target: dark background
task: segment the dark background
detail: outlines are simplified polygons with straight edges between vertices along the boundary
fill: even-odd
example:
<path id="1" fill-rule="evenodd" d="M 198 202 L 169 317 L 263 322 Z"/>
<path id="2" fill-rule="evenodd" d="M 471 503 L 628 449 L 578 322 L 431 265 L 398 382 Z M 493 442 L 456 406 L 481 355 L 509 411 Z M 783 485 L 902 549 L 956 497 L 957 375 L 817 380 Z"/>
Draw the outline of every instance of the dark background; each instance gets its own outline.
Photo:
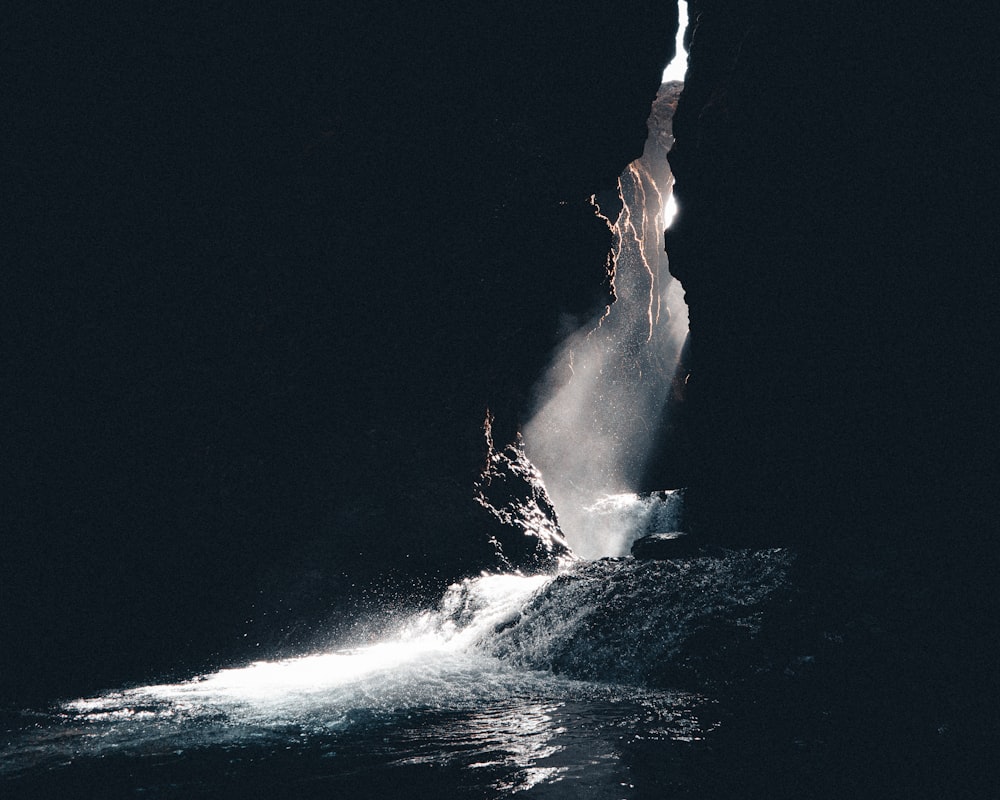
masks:
<path id="1" fill-rule="evenodd" d="M 568 12 L 529 2 L 424 6 L 375 2 L 355 10 L 309 2 L 263 12 L 228 3 L 196 11 L 171 6 L 101 11 L 35 5 L 8 13 L 4 28 L 4 352 L 3 518 L 1 692 L 15 698 L 61 696 L 305 643 L 322 627 L 334 627 L 366 586 L 388 584 L 385 595 L 425 592 L 484 565 L 491 556 L 481 510 L 472 503 L 472 483 L 484 463 L 483 419 L 491 408 L 498 447 L 510 439 L 566 317 L 586 317 L 609 301 L 608 230 L 585 202 L 641 153 L 647 111 L 671 52 L 676 11 L 664 3 L 582 4 Z"/>
<path id="2" fill-rule="evenodd" d="M 607 230 L 585 203 L 641 152 L 647 111 L 672 48 L 676 11 L 665 2 L 548 4 L 512 2 L 421 7 L 375 2 L 353 11 L 303 3 L 263 12 L 228 3 L 195 12 L 162 6 L 109 13 L 35 5 L 7 13 L 3 47 L 4 345 L 0 693 L 22 702 L 90 691 L 304 641 L 295 621 L 335 612 L 373 580 L 423 590 L 480 567 L 486 557 L 469 491 L 485 455 L 481 424 L 489 406 L 499 441 L 511 438 L 566 318 L 583 318 L 608 300 Z M 679 423 L 649 483 L 687 485 L 691 533 L 725 545 L 792 545 L 842 595 L 844 564 L 876 563 L 888 589 L 858 601 L 898 610 L 899 653 L 945 653 L 912 679 L 925 689 L 960 664 L 974 690 L 990 677 L 983 655 L 993 630 L 997 466 L 995 68 L 988 7 L 842 3 L 730 2 L 692 1 L 691 69 L 675 122 L 674 168 L 681 213 L 667 240 L 672 269 L 687 290 L 692 329 L 686 392 L 674 401 Z"/>

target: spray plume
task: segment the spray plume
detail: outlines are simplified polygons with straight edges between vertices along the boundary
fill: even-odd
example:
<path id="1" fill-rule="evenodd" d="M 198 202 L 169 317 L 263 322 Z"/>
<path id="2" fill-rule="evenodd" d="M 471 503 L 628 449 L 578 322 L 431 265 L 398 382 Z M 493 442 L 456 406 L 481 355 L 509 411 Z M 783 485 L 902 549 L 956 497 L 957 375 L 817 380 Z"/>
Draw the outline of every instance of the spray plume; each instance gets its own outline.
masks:
<path id="1" fill-rule="evenodd" d="M 687 311 L 680 285 L 669 275 L 666 254 L 662 252 L 662 233 L 667 225 L 673 180 L 665 158 L 670 143 L 664 141 L 663 119 L 667 126 L 680 84 L 665 84 L 650 119 L 651 136 L 642 157 L 628 166 L 620 177 L 617 192 L 593 199 L 598 213 L 607 219 L 614 233 L 612 256 L 616 301 L 605 314 L 569 336 L 554 357 L 549 374 L 541 384 L 537 409 L 523 431 L 526 453 L 541 472 L 567 538 L 577 555 L 590 558 L 626 553 L 630 541 L 629 531 L 592 512 L 597 502 L 612 495 L 623 497 L 636 490 L 646 465 L 687 331 Z M 556 375 L 570 375 L 560 383 Z"/>

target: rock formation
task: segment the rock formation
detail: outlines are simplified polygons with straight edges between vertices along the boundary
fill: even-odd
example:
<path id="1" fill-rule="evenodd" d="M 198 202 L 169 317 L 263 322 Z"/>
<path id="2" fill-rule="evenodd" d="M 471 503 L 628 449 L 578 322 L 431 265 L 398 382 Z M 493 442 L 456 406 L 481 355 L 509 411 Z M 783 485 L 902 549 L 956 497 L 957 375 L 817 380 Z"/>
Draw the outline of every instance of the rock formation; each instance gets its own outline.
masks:
<path id="1" fill-rule="evenodd" d="M 676 143 L 670 156 L 681 214 L 666 236 L 672 272 L 683 281 L 690 310 L 690 375 L 687 392 L 696 447 L 688 464 L 689 510 L 702 529 L 743 543 L 853 546 L 887 538 L 911 552 L 931 545 L 961 506 L 983 508 L 996 477 L 995 439 L 986 426 L 997 395 L 993 364 L 983 357 L 995 331 L 995 225 L 990 224 L 986 197 L 995 196 L 986 112 L 986 44 L 971 17 L 888 4 L 862 9 L 840 4 L 702 2 L 691 3 L 689 72 L 674 123 Z M 971 546 L 965 530 L 948 534 L 958 550 Z"/>
<path id="2" fill-rule="evenodd" d="M 475 500 L 491 516 L 491 524 L 482 523 L 478 526 L 495 547 L 497 562 L 494 566 L 505 571 L 522 571 L 527 573 L 554 570 L 562 563 L 572 561 L 574 557 L 559 527 L 557 516 L 543 484 L 540 474 L 524 453 L 523 444 L 519 439 L 498 451 L 490 440 L 487 465 L 476 484 Z"/>

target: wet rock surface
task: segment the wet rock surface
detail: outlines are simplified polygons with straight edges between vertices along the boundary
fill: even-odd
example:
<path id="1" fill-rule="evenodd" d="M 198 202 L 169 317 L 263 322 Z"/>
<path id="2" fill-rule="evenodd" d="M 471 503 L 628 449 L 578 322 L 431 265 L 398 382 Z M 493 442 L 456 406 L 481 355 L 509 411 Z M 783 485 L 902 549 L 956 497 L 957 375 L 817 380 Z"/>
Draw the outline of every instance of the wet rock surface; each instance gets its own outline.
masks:
<path id="1" fill-rule="evenodd" d="M 790 590 L 789 571 L 795 557 L 785 550 L 734 552 L 720 558 L 700 557 L 667 560 L 605 559 L 583 563 L 559 575 L 524 606 L 519 617 L 482 645 L 490 652 L 510 662 L 578 678 L 608 680 L 629 684 L 703 689 L 775 668 L 788 654 L 770 650 L 766 639 L 757 641 L 774 608 L 784 605 Z"/>

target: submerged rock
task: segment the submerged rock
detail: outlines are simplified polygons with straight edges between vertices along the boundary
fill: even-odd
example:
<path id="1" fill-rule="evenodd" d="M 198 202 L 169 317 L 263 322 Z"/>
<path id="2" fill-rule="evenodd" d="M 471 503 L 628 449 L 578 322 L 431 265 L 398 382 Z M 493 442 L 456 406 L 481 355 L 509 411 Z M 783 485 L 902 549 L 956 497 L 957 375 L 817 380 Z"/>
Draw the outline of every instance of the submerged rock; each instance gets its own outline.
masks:
<path id="1" fill-rule="evenodd" d="M 631 546 L 631 553 L 637 560 L 664 560 L 691 556 L 697 554 L 698 546 L 694 538 L 682 532 L 668 532 L 666 533 L 654 533 L 637 539 Z"/>

